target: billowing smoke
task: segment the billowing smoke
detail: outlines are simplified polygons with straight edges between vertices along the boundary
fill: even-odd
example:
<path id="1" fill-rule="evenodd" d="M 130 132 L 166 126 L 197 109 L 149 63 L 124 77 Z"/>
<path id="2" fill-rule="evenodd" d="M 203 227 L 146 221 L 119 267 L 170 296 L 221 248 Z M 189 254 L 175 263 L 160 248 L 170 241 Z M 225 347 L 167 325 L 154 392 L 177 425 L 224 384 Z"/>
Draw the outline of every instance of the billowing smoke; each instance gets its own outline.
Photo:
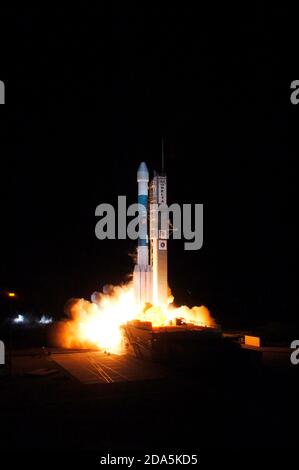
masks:
<path id="1" fill-rule="evenodd" d="M 214 322 L 208 309 L 203 306 L 189 308 L 185 306 L 175 307 L 173 303 L 173 296 L 169 292 L 169 306 L 164 309 L 150 305 L 146 306 L 143 311 L 138 311 L 135 302 L 133 285 L 131 283 L 121 286 L 105 285 L 102 292 L 94 292 L 91 297 L 91 301 L 80 299 L 72 299 L 67 302 L 65 309 L 68 319 L 58 325 L 58 329 L 56 337 L 59 345 L 68 348 L 98 348 L 120 354 L 123 350 L 123 334 L 120 327 L 128 321 L 135 319 L 151 322 L 154 327 L 174 325 L 178 319 L 186 323 L 190 323 L 201 326 L 213 326 Z"/>

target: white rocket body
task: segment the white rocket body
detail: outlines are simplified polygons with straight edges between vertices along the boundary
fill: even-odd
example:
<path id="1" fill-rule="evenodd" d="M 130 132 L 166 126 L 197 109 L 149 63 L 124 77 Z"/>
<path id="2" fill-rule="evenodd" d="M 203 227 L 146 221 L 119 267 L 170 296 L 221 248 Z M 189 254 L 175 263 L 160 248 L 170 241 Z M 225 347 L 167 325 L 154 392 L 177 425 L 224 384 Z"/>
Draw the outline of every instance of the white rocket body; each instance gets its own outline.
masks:
<path id="1" fill-rule="evenodd" d="M 147 222 L 148 216 L 148 193 L 149 173 L 146 165 L 143 161 L 139 167 L 137 172 L 138 192 L 139 216 L 139 233 L 137 253 L 137 264 L 135 265 L 133 278 L 136 302 L 139 308 L 143 308 L 144 304 L 148 303 L 152 303 L 152 268 L 149 264 L 149 247 L 148 226 Z"/>
<path id="2" fill-rule="evenodd" d="M 157 208 L 162 204 L 160 211 L 164 211 L 163 207 L 167 202 L 167 180 L 165 176 L 155 175 L 150 184 L 150 222 L 148 231 L 148 219 L 149 205 L 148 201 L 149 189 L 149 173 L 146 164 L 143 161 L 139 166 L 137 174 L 138 188 L 138 203 L 140 208 L 139 217 L 139 235 L 137 253 L 137 264 L 135 265 L 133 278 L 136 302 L 140 310 L 147 303 L 163 308 L 167 308 L 168 292 L 167 267 L 167 248 L 168 228 L 162 227 L 159 218 L 159 211 Z M 149 245 L 150 247 L 150 257 L 149 254 Z M 150 237 L 147 235 L 150 231 Z"/>

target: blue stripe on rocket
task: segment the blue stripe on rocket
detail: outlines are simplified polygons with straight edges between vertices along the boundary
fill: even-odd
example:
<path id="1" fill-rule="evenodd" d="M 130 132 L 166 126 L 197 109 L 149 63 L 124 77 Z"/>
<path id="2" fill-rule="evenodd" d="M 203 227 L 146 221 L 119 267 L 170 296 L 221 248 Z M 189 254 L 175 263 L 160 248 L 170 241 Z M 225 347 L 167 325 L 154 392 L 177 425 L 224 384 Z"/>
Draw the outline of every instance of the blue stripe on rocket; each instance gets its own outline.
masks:
<path id="1" fill-rule="evenodd" d="M 138 204 L 143 205 L 146 211 L 147 213 L 148 207 L 148 196 L 146 195 L 139 194 L 138 197 Z M 139 237 L 138 240 L 138 246 L 147 246 L 148 244 L 148 238 L 146 234 L 146 238 L 143 238 Z M 146 216 L 147 218 L 147 215 Z"/>

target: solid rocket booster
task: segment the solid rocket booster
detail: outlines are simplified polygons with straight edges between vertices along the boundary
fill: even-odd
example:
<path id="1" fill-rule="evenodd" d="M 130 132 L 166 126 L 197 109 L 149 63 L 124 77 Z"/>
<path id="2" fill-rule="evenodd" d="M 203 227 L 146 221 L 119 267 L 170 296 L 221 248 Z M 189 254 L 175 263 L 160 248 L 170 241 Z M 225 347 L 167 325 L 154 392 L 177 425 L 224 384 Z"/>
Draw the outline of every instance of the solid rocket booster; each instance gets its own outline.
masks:
<path id="1" fill-rule="evenodd" d="M 152 303 L 152 268 L 149 264 L 149 244 L 147 223 L 148 215 L 148 195 L 149 173 L 146 165 L 143 161 L 139 167 L 137 172 L 138 192 L 139 216 L 139 233 L 137 253 L 137 263 L 134 269 L 134 281 L 135 297 L 138 304 L 142 306 L 146 303 Z"/>

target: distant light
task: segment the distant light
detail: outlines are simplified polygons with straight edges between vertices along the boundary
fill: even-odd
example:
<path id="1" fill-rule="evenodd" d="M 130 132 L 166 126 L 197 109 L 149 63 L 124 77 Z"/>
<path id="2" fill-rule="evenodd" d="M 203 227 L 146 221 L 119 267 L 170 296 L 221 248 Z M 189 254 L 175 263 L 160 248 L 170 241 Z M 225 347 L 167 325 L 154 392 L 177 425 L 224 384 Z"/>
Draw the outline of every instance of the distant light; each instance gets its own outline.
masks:
<path id="1" fill-rule="evenodd" d="M 20 314 L 15 318 L 14 317 L 13 322 L 16 323 L 23 323 L 25 320 L 24 316 Z"/>
<path id="2" fill-rule="evenodd" d="M 13 292 L 9 292 L 8 295 L 10 298 L 15 298 L 16 296 L 17 295 Z"/>
<path id="3" fill-rule="evenodd" d="M 43 325 L 50 324 L 54 321 L 53 320 L 52 317 L 46 317 L 44 314 L 39 321 L 39 324 L 45 324 Z"/>

